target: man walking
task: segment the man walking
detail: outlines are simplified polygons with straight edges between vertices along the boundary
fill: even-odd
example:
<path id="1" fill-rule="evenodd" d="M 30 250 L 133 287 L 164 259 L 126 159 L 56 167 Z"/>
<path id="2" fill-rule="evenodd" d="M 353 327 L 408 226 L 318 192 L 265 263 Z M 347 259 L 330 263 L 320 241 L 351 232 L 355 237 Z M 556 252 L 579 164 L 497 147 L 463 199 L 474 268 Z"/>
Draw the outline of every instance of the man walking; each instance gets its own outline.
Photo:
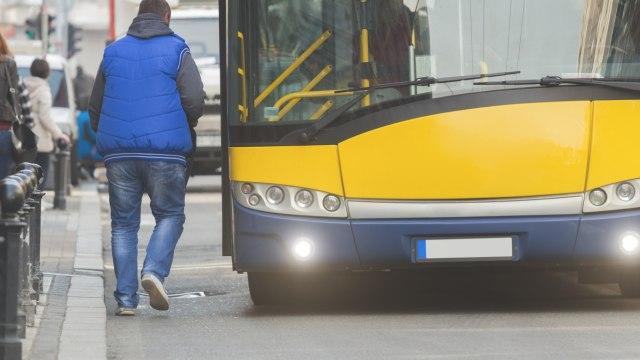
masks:
<path id="1" fill-rule="evenodd" d="M 158 310 L 169 310 L 169 301 L 163 283 L 170 271 L 175 247 L 183 231 L 185 198 L 187 178 L 187 159 L 194 147 L 191 133 L 203 111 L 205 93 L 198 70 L 185 42 L 170 29 L 171 9 L 166 0 L 143 0 L 126 36 L 107 47 L 94 86 L 90 103 L 90 114 L 93 128 L 97 133 L 97 149 L 104 157 L 107 170 L 112 224 L 112 252 L 117 283 L 114 295 L 119 306 L 116 315 L 132 316 L 138 304 L 138 275 L 137 270 L 138 232 L 140 224 L 141 200 L 144 193 L 149 195 L 156 225 L 148 245 L 141 276 L 142 287 L 149 293 L 151 307 Z"/>

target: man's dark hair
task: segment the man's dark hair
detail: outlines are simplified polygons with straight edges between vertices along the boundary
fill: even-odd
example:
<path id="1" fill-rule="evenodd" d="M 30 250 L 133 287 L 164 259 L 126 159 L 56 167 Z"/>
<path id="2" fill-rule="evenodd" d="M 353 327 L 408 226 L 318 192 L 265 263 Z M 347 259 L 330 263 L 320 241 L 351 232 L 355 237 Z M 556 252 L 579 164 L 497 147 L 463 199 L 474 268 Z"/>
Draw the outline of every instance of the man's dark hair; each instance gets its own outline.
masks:
<path id="1" fill-rule="evenodd" d="M 139 15 L 146 13 L 153 13 L 163 18 L 168 15 L 171 16 L 171 8 L 169 4 L 168 4 L 166 0 L 143 0 L 140 4 L 138 14 Z"/>
<path id="2" fill-rule="evenodd" d="M 32 63 L 30 68 L 30 72 L 32 76 L 37 77 L 44 79 L 48 78 L 50 73 L 50 69 L 49 65 L 47 61 L 43 59 L 35 59 Z"/>

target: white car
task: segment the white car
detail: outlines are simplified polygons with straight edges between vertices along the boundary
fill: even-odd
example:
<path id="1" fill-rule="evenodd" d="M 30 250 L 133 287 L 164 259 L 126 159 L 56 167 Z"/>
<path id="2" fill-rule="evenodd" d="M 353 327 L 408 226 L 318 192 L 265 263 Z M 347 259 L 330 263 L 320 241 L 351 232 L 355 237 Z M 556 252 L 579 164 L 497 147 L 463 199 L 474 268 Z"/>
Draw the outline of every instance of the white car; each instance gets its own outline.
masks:
<path id="1" fill-rule="evenodd" d="M 50 67 L 50 74 L 48 81 L 52 92 L 53 98 L 52 117 L 60 128 L 64 132 L 74 139 L 76 138 L 77 130 L 75 101 L 72 82 L 66 59 L 62 56 L 49 54 L 46 59 Z M 19 75 L 22 79 L 30 76 L 30 67 L 33 61 L 39 57 L 31 55 L 17 55 L 15 59 L 18 69 Z"/>
<path id="2" fill-rule="evenodd" d="M 179 35 L 185 39 L 190 48 L 191 54 L 199 68 L 202 78 L 207 96 L 207 100 L 218 100 L 220 93 L 220 70 L 219 63 L 220 57 L 219 34 L 219 10 L 207 7 L 189 7 L 187 8 L 177 8 L 172 11 L 171 28 Z"/>
<path id="3" fill-rule="evenodd" d="M 172 10 L 171 28 L 180 36 L 185 39 L 190 48 L 191 54 L 200 72 L 206 94 L 205 113 L 196 128 L 197 140 L 197 149 L 193 159 L 193 175 L 217 173 L 222 164 L 220 120 L 220 60 L 219 31 L 219 13 L 218 9 L 205 6 L 190 6 L 188 7 L 179 7 Z"/>

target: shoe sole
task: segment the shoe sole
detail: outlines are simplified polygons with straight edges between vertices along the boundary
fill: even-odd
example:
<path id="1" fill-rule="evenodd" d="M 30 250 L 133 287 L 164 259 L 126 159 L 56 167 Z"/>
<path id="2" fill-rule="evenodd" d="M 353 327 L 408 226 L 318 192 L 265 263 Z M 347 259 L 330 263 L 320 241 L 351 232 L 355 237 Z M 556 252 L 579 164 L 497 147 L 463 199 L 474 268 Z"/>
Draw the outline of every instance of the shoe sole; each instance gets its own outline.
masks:
<path id="1" fill-rule="evenodd" d="M 150 304 L 153 309 L 161 311 L 165 311 L 169 309 L 169 305 L 168 298 L 164 292 L 159 287 L 155 280 L 150 278 L 142 279 L 142 286 L 144 290 L 148 293 L 150 300 Z"/>
<path id="2" fill-rule="evenodd" d="M 135 312 L 131 310 L 124 310 L 119 312 L 118 313 L 117 311 L 116 316 L 125 317 L 131 317 L 135 315 Z"/>

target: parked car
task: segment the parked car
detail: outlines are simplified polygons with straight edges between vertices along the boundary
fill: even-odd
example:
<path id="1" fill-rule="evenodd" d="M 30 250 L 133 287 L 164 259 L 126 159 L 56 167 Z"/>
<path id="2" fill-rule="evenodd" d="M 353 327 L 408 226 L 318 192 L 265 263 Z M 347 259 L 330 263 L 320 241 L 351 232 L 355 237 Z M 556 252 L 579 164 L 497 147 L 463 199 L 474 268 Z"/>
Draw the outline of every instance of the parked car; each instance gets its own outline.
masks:
<path id="1" fill-rule="evenodd" d="M 206 95 L 205 112 L 196 129 L 197 141 L 197 150 L 194 155 L 193 174 L 198 175 L 217 173 L 222 165 L 220 111 L 220 57 L 219 34 L 219 14 L 218 9 L 204 6 L 192 6 L 190 7 L 178 7 L 172 11 L 171 27 L 179 35 L 185 39 L 190 48 L 193 57 L 200 71 Z"/>
<path id="2" fill-rule="evenodd" d="M 49 54 L 46 58 L 50 67 L 50 74 L 48 81 L 53 95 L 52 118 L 64 133 L 66 133 L 72 139 L 72 147 L 74 147 L 77 137 L 76 104 L 74 95 L 70 68 L 65 58 L 59 55 Z M 32 55 L 17 55 L 15 58 L 17 64 L 19 76 L 23 78 L 30 76 L 30 68 L 33 61 L 38 56 Z M 72 150 L 72 155 L 70 160 L 71 178 L 72 183 L 77 183 L 77 158 Z M 50 175 L 49 180 L 53 179 Z"/>
<path id="3" fill-rule="evenodd" d="M 47 55 L 46 59 L 50 66 L 51 72 L 48 81 L 52 92 L 53 98 L 52 117 L 61 129 L 66 134 L 75 139 L 77 134 L 75 101 L 73 91 L 72 81 L 66 60 L 62 56 L 56 55 Z M 24 78 L 30 76 L 30 69 L 31 63 L 38 57 L 29 55 L 17 55 L 15 59 L 18 67 L 19 77 Z"/>

